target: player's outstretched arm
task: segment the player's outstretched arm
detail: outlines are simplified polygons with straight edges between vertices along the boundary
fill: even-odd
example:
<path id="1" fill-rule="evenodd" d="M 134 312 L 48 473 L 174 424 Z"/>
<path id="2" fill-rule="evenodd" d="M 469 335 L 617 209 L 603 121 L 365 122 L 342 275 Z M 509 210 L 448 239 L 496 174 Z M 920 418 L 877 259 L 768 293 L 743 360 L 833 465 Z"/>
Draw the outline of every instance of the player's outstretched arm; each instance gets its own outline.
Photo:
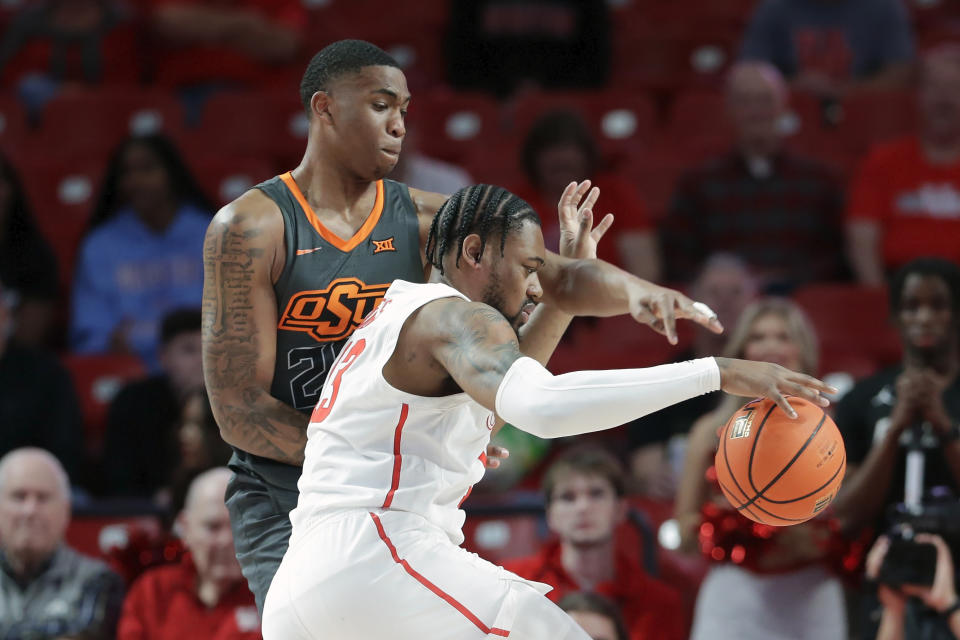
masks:
<path id="1" fill-rule="evenodd" d="M 649 368 L 575 372 L 554 376 L 534 359 L 520 355 L 515 333 L 501 314 L 485 304 L 452 300 L 420 317 L 417 322 L 431 354 L 462 389 L 483 406 L 494 410 L 503 419 L 519 428 L 543 438 L 570 436 L 615 427 L 691 397 L 720 389 L 735 395 L 770 397 L 792 416 L 793 411 L 783 396 L 788 394 L 800 396 L 822 405 L 828 404 L 820 393 L 833 393 L 832 388 L 818 380 L 773 364 L 721 358 L 707 358 Z"/>
<path id="2" fill-rule="evenodd" d="M 251 192 L 217 212 L 207 231 L 204 246 L 204 273 L 202 343 L 204 376 L 211 406 L 224 440 L 231 445 L 253 454 L 294 465 L 303 464 L 308 418 L 270 395 L 276 348 L 277 311 L 272 282 L 278 261 L 283 259 L 282 219 L 272 204 L 258 192 Z"/>

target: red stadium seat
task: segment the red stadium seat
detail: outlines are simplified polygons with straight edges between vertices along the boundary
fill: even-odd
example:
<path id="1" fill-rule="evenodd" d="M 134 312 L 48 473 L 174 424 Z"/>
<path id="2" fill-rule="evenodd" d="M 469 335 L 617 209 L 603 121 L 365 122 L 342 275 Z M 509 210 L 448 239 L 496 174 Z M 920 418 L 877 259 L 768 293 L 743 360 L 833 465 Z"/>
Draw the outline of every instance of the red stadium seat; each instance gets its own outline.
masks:
<path id="1" fill-rule="evenodd" d="M 873 143 L 909 134 L 916 131 L 916 94 L 910 91 L 885 91 L 883 92 L 861 92 L 850 95 L 842 102 L 842 119 L 839 125 L 839 132 L 844 145 L 856 152 L 864 152 Z"/>
<path id="2" fill-rule="evenodd" d="M 456 163 L 462 163 L 480 148 L 499 148 L 504 141 L 500 131 L 500 113 L 498 104 L 486 94 L 458 92 L 440 89 L 417 94 L 412 100 L 406 121 L 408 128 L 415 132 L 419 147 L 427 155 Z"/>
<path id="3" fill-rule="evenodd" d="M 158 538 L 161 533 L 161 524 L 158 518 L 152 515 L 131 515 L 127 516 L 73 516 L 66 532 L 66 543 L 79 552 L 92 557 L 106 559 L 111 549 L 116 547 L 123 548 L 127 546 L 131 538 L 142 534 Z"/>
<path id="4" fill-rule="evenodd" d="M 825 365 L 832 363 L 847 363 L 853 370 L 850 374 L 861 373 L 872 367 L 864 363 L 864 358 L 875 364 L 873 368 L 895 364 L 901 360 L 901 349 L 899 337 L 890 322 L 886 291 L 880 288 L 868 288 L 855 285 L 839 284 L 813 284 L 798 289 L 792 296 L 795 302 L 803 308 L 811 319 L 819 339 L 822 358 Z"/>
<path id="5" fill-rule="evenodd" d="M 77 248 L 86 229 L 104 168 L 100 163 L 86 163 L 49 157 L 45 148 L 32 146 L 21 150 L 18 160 L 18 168 L 40 230 L 50 243 L 57 257 L 61 286 L 69 287 Z"/>
<path id="6" fill-rule="evenodd" d="M 180 104 L 171 93 L 158 90 L 98 89 L 66 91 L 48 104 L 42 114 L 42 123 L 34 142 L 56 157 L 72 157 L 100 161 L 105 160 L 116 145 L 130 134 L 164 133 L 175 138 L 181 136 L 183 129 L 183 112 Z"/>
<path id="7" fill-rule="evenodd" d="M 609 90 L 601 92 L 531 92 L 521 97 L 515 105 L 512 120 L 512 129 L 521 140 L 537 119 L 550 111 L 561 109 L 573 111 L 580 115 L 589 127 L 604 154 L 615 163 L 622 161 L 627 154 L 634 153 L 638 149 L 650 146 L 657 120 L 656 108 L 653 102 L 647 95 L 634 91 L 618 91 Z"/>
<path id="8" fill-rule="evenodd" d="M 542 517 L 534 514 L 508 514 L 501 515 L 468 516 L 463 527 L 465 539 L 463 546 L 467 549 L 494 563 L 500 563 L 506 560 L 533 554 L 539 550 L 541 543 L 540 533 Z"/>
<path id="9" fill-rule="evenodd" d="M 144 377 L 147 372 L 141 360 L 131 355 L 106 354 L 102 355 L 75 355 L 71 354 L 64 357 L 64 364 L 70 372 L 79 399 L 84 420 L 85 437 L 88 453 L 98 455 L 101 450 L 109 405 L 118 391 L 128 382 Z"/>
<path id="10" fill-rule="evenodd" d="M 25 112 L 19 102 L 11 96 L 4 95 L 0 97 L 0 149 L 15 159 L 17 149 L 24 145 L 28 132 L 28 126 Z"/>
<path id="11" fill-rule="evenodd" d="M 203 190 L 216 206 L 222 206 L 232 201 L 257 184 L 273 177 L 276 173 L 275 168 L 271 163 L 254 156 L 226 155 L 216 155 L 208 153 L 192 153 L 187 148 L 186 155 L 188 164 Z"/>
<path id="12" fill-rule="evenodd" d="M 224 92 L 213 95 L 205 104 L 199 126 L 190 131 L 184 145 L 190 147 L 203 147 L 211 151 L 216 150 L 228 155 L 237 153 L 269 159 L 277 168 L 278 173 L 281 168 L 290 169 L 300 160 L 306 145 L 308 122 L 306 114 L 296 92 L 288 90 L 264 92 Z"/>

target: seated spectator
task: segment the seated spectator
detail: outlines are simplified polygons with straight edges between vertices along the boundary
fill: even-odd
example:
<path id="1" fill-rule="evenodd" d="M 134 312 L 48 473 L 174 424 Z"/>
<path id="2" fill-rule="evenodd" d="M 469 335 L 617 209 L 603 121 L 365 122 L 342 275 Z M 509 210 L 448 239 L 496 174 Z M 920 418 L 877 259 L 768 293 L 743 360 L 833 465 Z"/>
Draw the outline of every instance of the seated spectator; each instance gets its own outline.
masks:
<path id="1" fill-rule="evenodd" d="M 14 322 L 14 339 L 21 344 L 39 346 L 49 339 L 50 330 L 54 320 L 54 309 L 58 291 L 57 262 L 51 247 L 39 231 L 20 179 L 8 158 L 0 154 L 0 278 L 18 298 Z"/>
<path id="2" fill-rule="evenodd" d="M 688 431 L 698 418 L 715 409 L 722 396 L 718 394 L 704 394 L 676 404 L 627 424 L 627 434 L 630 451 L 629 464 L 632 481 L 632 493 L 665 500 L 673 500 L 682 467 Z M 744 261 L 734 255 L 719 253 L 708 257 L 690 290 L 691 298 L 709 306 L 717 315 L 724 327 L 735 327 L 743 311 L 757 296 L 757 283 Z M 695 336 L 690 348 L 677 356 L 675 361 L 680 362 L 722 353 L 728 336 L 697 327 Z"/>
<path id="3" fill-rule="evenodd" d="M 419 136 L 416 129 L 408 127 L 403 142 L 403 150 L 389 178 L 414 188 L 435 193 L 451 194 L 462 188 L 475 183 L 471 176 L 462 168 L 427 156 L 420 151 L 418 142 Z"/>
<path id="4" fill-rule="evenodd" d="M 786 108 L 789 95 L 779 73 L 769 63 L 743 62 L 732 67 L 726 83 L 727 113 L 736 135 L 735 148 L 681 177 L 661 231 L 668 281 L 689 282 L 696 274 L 704 257 L 716 252 L 729 252 L 741 256 L 761 279 L 761 287 L 781 293 L 804 282 L 836 279 L 842 276 L 842 196 L 838 182 L 828 170 L 816 162 L 800 158 L 783 148 L 783 137 L 778 124 Z"/>
<path id="5" fill-rule="evenodd" d="M 756 7 L 742 44 L 741 58 L 752 60 L 764 60 L 776 66 L 795 89 L 823 96 L 837 96 L 848 90 L 862 88 L 894 88 L 906 86 L 909 80 L 909 64 L 913 57 L 913 38 L 908 14 L 900 0 L 766 0 Z"/>
<path id="6" fill-rule="evenodd" d="M 126 3 L 115 0 L 41 0 L 22 4 L 23 8 L 14 16 L 0 43 L 0 81 L 5 87 L 18 86 L 21 92 L 40 92 L 27 97 L 43 99 L 43 92 L 54 90 L 65 83 L 96 84 L 110 83 L 135 84 L 142 78 L 134 16 Z"/>
<path id="7" fill-rule="evenodd" d="M 607 2 L 592 1 L 571 3 L 564 0 L 475 0 L 471 2 L 451 1 L 449 27 L 446 39 L 446 55 L 449 84 L 459 89 L 482 89 L 504 95 L 522 87 L 531 85 L 551 88 L 602 87 L 609 74 L 612 36 Z"/>
<path id="8" fill-rule="evenodd" d="M 197 305 L 201 298 L 203 282 L 202 249 L 203 239 L 213 211 L 211 206 L 171 143 L 160 135 L 133 136 L 121 144 L 112 157 L 88 234 L 80 247 L 73 287 L 70 341 L 72 350 L 81 353 L 135 353 L 154 371 L 159 371 L 158 348 L 159 325 L 163 317 L 174 308 Z"/>
<path id="9" fill-rule="evenodd" d="M 911 585 L 891 586 L 880 583 L 878 587 L 879 598 L 883 608 L 876 640 L 903 640 L 907 638 L 923 638 L 931 640 L 960 640 L 960 601 L 958 601 L 954 563 L 949 548 L 943 538 L 937 535 L 919 533 L 913 539 L 920 544 L 930 544 L 935 547 L 937 555 L 933 585 Z M 869 552 L 866 563 L 866 577 L 869 581 L 877 582 L 890 545 L 890 539 L 881 535 Z M 936 613 L 935 631 L 931 630 L 925 636 L 916 626 L 915 620 L 907 616 L 907 611 L 916 601 L 912 598 L 917 598 L 928 610 Z"/>
<path id="10" fill-rule="evenodd" d="M 133 382 L 119 391 L 109 407 L 105 437 L 102 470 L 105 492 L 110 495 L 153 497 L 162 488 L 169 486 L 172 471 L 180 462 L 178 433 L 187 401 L 194 394 L 202 394 L 203 384 L 200 344 L 201 315 L 199 309 L 179 309 L 166 315 L 161 326 L 159 358 L 160 372 L 144 380 Z"/>
<path id="11" fill-rule="evenodd" d="M 852 534 L 866 528 L 884 532 L 892 523 L 887 519 L 887 509 L 908 499 L 906 491 L 908 452 L 912 450 L 923 461 L 918 492 L 925 501 L 934 487 L 949 487 L 955 496 L 960 494 L 960 368 L 960 267 L 942 259 L 922 258 L 909 262 L 897 272 L 890 286 L 891 316 L 900 334 L 904 352 L 903 363 L 858 382 L 837 406 L 835 420 L 843 435 L 848 463 L 844 485 L 834 504 L 835 510 Z M 868 584 L 863 596 L 864 608 L 878 614 L 880 606 Z M 864 621 L 864 628 L 875 630 L 876 614 Z M 874 633 L 867 632 L 862 637 L 874 637 Z"/>
<path id="12" fill-rule="evenodd" d="M 614 225 L 606 240 L 598 245 L 598 257 L 648 280 L 658 280 L 660 271 L 660 262 L 656 239 L 643 204 L 634 186 L 613 173 L 603 172 L 600 153 L 586 125 L 574 112 L 556 111 L 543 116 L 533 124 L 524 141 L 521 158 L 526 181 L 511 190 L 525 200 L 540 214 L 546 248 L 556 252 L 559 241 L 559 227 L 555 213 L 560 196 L 569 183 L 589 178 L 600 191 L 600 197 L 594 208 L 599 223 L 603 215 L 612 212 L 615 217 Z"/>
<path id="13" fill-rule="evenodd" d="M 938 256 L 960 263 L 960 155 L 960 45 L 933 50 L 924 58 L 920 75 L 919 104 L 920 125 L 917 134 L 894 141 L 876 145 L 867 156 L 852 183 L 847 211 L 849 260 L 859 282 L 872 286 L 882 286 L 887 276 L 912 259 L 923 256 Z"/>
<path id="14" fill-rule="evenodd" d="M 57 638 L 112 639 L 123 596 L 123 581 L 103 563 L 77 553 L 64 543 L 64 536 L 70 519 L 70 494 L 68 477 L 56 458 L 43 449 L 21 448 L 6 454 L 0 461 L 0 637 L 24 639 Z"/>
<path id="15" fill-rule="evenodd" d="M 224 495 L 231 472 L 224 467 L 203 472 L 190 485 L 184 508 L 176 520 L 188 552 L 178 564 L 151 569 L 135 581 L 124 603 L 117 634 L 118 640 L 181 640 L 185 638 L 208 638 L 212 640 L 243 639 L 260 640 L 260 623 L 253 597 L 247 586 L 236 559 L 228 512 L 224 504 Z"/>
<path id="16" fill-rule="evenodd" d="M 592 640 L 630 640 L 621 615 L 615 604 L 607 598 L 592 592 L 576 592 L 567 595 L 557 603 L 559 607 L 570 615 L 588 634 Z"/>
<path id="17" fill-rule="evenodd" d="M 633 555 L 615 545 L 615 529 L 625 519 L 628 507 L 624 499 L 625 477 L 619 462 L 604 450 L 582 449 L 568 452 L 556 460 L 544 476 L 543 485 L 548 526 L 557 539 L 547 544 L 534 556 L 506 562 L 503 566 L 524 578 L 546 583 L 554 588 L 546 596 L 557 603 L 569 593 L 583 590 L 592 591 L 608 597 L 616 603 L 624 618 L 632 640 L 655 638 L 666 640 L 678 639 L 683 636 L 683 613 L 679 595 L 666 585 L 650 577 Z"/>
<path id="18" fill-rule="evenodd" d="M 768 535 L 758 533 L 752 522 L 740 517 L 720 493 L 719 487 L 708 479 L 718 442 L 717 431 L 747 399 L 725 394 L 716 410 L 702 416 L 692 427 L 676 503 L 676 517 L 680 530 L 682 548 L 693 553 L 710 552 L 719 547 L 723 561 L 714 563 L 701 586 L 697 600 L 691 640 L 764 640 L 780 637 L 814 640 L 847 640 L 843 589 L 839 578 L 831 573 L 831 560 L 828 553 L 832 524 L 822 519 L 788 527 L 772 528 Z M 811 375 L 817 372 L 818 352 L 815 334 L 800 308 L 787 300 L 773 298 L 760 300 L 746 309 L 732 331 L 724 356 L 772 363 Z M 740 546 L 740 562 L 730 562 L 732 544 Z M 710 524 L 711 538 L 701 540 L 703 523 Z M 726 520 L 735 526 L 720 525 Z"/>
<path id="19" fill-rule="evenodd" d="M 39 348 L 19 345 L 11 340 L 14 306 L 10 292 L 0 281 L 0 455 L 28 446 L 41 447 L 51 451 L 73 475 L 81 469 L 83 432 L 80 409 L 69 373 L 51 353 Z"/>
<path id="20" fill-rule="evenodd" d="M 156 67 L 156 80 L 163 85 L 180 87 L 203 86 L 259 86 L 271 83 L 282 65 L 294 61 L 302 42 L 307 20 L 307 12 L 299 0 L 229 0 L 213 3 L 202 0 L 147 0 L 146 4 L 152 10 L 151 23 L 160 47 Z"/>

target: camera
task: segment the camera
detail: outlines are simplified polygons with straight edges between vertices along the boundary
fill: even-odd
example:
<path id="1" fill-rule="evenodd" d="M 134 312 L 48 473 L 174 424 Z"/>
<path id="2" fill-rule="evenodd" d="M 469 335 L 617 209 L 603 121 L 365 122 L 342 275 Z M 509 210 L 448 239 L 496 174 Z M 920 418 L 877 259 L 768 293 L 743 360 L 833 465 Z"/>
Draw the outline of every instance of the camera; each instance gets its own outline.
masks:
<path id="1" fill-rule="evenodd" d="M 916 533 L 929 533 L 941 536 L 946 542 L 955 558 L 960 547 L 960 503 L 953 498 L 910 509 L 901 504 L 892 509 L 891 520 L 893 524 L 887 533 L 891 542 L 878 575 L 878 581 L 891 587 L 909 584 L 930 586 L 933 582 L 937 559 L 937 550 L 932 544 L 915 542 L 914 537 Z"/>

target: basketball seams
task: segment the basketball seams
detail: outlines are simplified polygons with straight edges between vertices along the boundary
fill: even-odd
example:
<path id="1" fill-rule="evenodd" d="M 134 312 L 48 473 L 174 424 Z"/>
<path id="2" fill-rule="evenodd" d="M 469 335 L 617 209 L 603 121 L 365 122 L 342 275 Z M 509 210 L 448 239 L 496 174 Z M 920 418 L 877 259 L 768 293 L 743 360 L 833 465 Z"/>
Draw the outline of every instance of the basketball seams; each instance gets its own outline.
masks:
<path id="1" fill-rule="evenodd" d="M 745 505 L 753 504 L 757 499 L 762 498 L 766 499 L 764 495 L 790 468 L 802 454 L 807 449 L 821 429 L 826 419 L 826 414 L 821 411 L 821 418 L 817 425 L 806 441 L 792 458 L 762 490 L 757 490 L 752 481 L 753 449 L 751 452 L 750 462 L 748 472 L 752 488 L 757 492 L 755 496 L 747 501 Z M 761 435 L 762 423 L 752 443 L 754 449 Z"/>
<path id="2" fill-rule="evenodd" d="M 748 481 L 753 491 L 758 492 L 760 491 L 753 482 L 752 473 L 754 457 L 757 445 L 765 425 L 770 416 L 777 407 L 777 405 L 773 404 L 764 416 L 758 428 L 756 433 L 752 439 L 751 448 L 748 465 Z"/>
<path id="3" fill-rule="evenodd" d="M 727 453 L 727 437 L 730 426 L 730 420 L 728 420 L 724 428 L 721 438 L 724 456 L 724 462 L 731 479 L 741 494 L 746 498 L 748 494 L 740 485 L 731 467 Z M 744 504 L 736 510 L 746 509 L 747 513 L 755 517 L 759 521 L 763 520 L 746 508 L 750 505 Z M 721 484 L 721 488 L 726 490 L 729 495 L 733 495 L 731 491 L 723 486 L 718 477 L 717 482 Z"/>
<path id="4" fill-rule="evenodd" d="M 822 491 L 834 481 L 839 474 L 845 467 L 845 454 L 831 478 L 822 485 L 808 494 L 787 500 L 775 500 L 765 496 L 762 496 L 764 500 L 772 504 L 787 504 L 811 497 L 816 494 Z"/>

